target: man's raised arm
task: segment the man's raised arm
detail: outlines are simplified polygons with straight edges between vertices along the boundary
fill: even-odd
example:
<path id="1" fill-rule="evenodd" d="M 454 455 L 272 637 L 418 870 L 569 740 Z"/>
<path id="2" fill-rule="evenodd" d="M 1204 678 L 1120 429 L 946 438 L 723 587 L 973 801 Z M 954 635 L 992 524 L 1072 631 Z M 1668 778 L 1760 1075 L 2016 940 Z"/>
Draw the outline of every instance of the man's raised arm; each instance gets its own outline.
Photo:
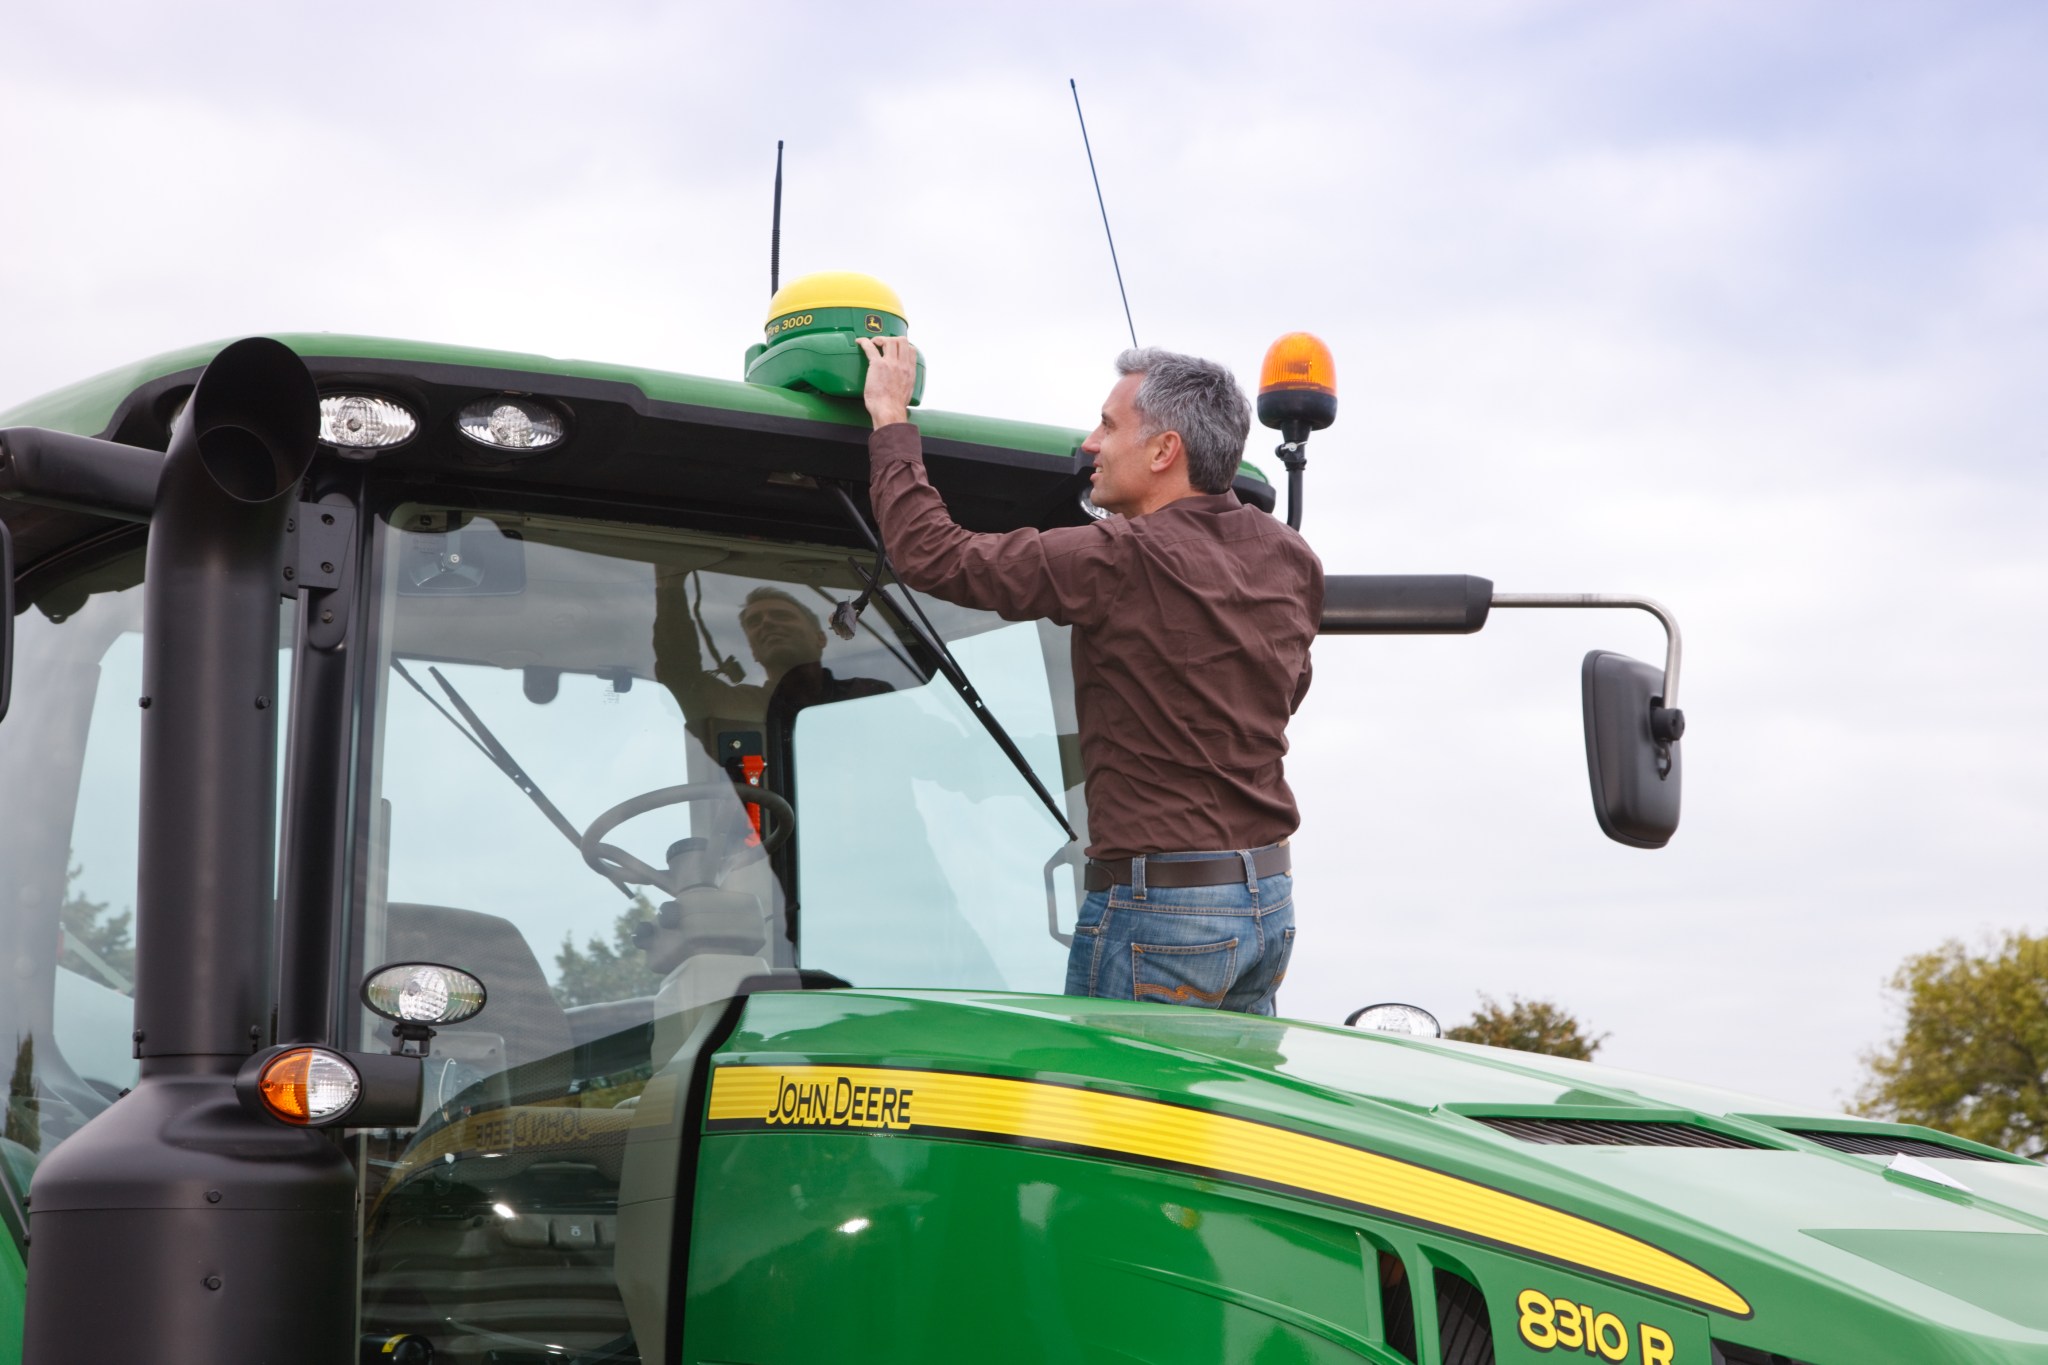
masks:
<path id="1" fill-rule="evenodd" d="M 908 421 L 908 403 L 915 384 L 916 351 L 905 338 L 858 339 L 869 360 L 864 399 L 875 428 L 870 440 L 870 497 L 885 547 L 898 573 L 910 587 L 958 604 L 993 611 L 1010 620 L 1049 618 L 1060 624 L 1092 624 L 1106 613 L 1121 579 L 1116 569 L 1122 536 L 1107 523 L 1042 532 L 1030 529 L 981 535 L 958 526 L 926 475 L 919 430 Z"/>

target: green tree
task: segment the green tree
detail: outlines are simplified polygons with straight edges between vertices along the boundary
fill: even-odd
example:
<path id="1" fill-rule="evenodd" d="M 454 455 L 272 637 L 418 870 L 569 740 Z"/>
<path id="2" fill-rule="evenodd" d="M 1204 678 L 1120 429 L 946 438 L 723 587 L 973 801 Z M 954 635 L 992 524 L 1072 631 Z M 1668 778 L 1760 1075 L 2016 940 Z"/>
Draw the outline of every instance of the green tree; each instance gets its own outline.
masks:
<path id="1" fill-rule="evenodd" d="M 1904 1029 L 1886 1047 L 1865 1055 L 1867 1075 L 1854 1107 L 1861 1114 L 1923 1125 L 2031 1157 L 2048 1156 L 2048 938 L 2009 931 L 1976 954 L 1954 939 L 1929 952 L 1909 957 L 1889 980 L 1888 989 L 1904 1006 Z"/>
<path id="2" fill-rule="evenodd" d="M 1482 992 L 1480 1006 L 1467 1023 L 1447 1030 L 1445 1036 L 1450 1039 L 1580 1060 L 1590 1060 L 1609 1035 L 1591 1036 L 1576 1018 L 1551 1001 L 1527 1000 L 1511 994 L 1506 1007 Z"/>
<path id="3" fill-rule="evenodd" d="M 135 970 L 135 950 L 132 937 L 134 915 L 132 909 L 102 921 L 100 917 L 109 911 L 109 903 L 92 901 L 75 885 L 83 870 L 82 865 L 70 864 L 67 871 L 66 896 L 60 907 L 60 922 L 67 942 L 85 949 L 90 955 L 85 964 L 91 967 L 94 957 L 131 983 Z M 118 983 L 108 980 L 107 985 L 118 987 Z M 95 969 L 94 975 L 104 975 Z"/>
<path id="4" fill-rule="evenodd" d="M 40 1150 L 39 1112 L 34 1071 L 34 1038 L 31 1034 L 20 1039 L 7 1093 L 4 1127 L 0 1132 L 6 1139 L 34 1152 Z"/>
<path id="5" fill-rule="evenodd" d="M 634 944 L 634 934 L 639 925 L 653 921 L 656 911 L 643 895 L 636 895 L 630 906 L 615 920 L 611 944 L 592 936 L 580 952 L 566 933 L 557 957 L 558 983 L 552 987 L 555 997 L 564 1007 L 599 1003 L 653 994 L 660 984 L 663 976 L 647 968 L 644 953 Z"/>

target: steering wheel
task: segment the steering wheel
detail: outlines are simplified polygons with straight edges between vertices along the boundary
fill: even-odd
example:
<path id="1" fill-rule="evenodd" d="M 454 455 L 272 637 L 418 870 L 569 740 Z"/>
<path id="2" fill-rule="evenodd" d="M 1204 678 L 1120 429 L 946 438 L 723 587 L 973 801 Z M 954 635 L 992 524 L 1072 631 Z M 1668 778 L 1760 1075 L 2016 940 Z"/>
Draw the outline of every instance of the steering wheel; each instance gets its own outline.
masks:
<path id="1" fill-rule="evenodd" d="M 578 844 L 586 862 L 600 874 L 637 884 L 663 886 L 669 874 L 655 869 L 616 846 L 603 842 L 603 837 L 625 821 L 666 806 L 735 797 L 745 803 L 761 806 L 775 817 L 762 837 L 762 851 L 771 854 L 780 849 L 794 832 L 794 810 L 785 798 L 764 788 L 741 783 L 707 782 L 678 785 L 648 791 L 618 804 L 598 816 L 583 833 Z"/>

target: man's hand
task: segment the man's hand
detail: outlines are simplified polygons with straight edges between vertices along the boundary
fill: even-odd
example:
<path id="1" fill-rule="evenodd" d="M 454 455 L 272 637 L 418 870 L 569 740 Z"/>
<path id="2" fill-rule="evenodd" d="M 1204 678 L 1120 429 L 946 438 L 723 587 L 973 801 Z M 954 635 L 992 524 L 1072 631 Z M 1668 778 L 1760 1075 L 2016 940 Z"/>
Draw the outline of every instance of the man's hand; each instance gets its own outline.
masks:
<path id="1" fill-rule="evenodd" d="M 908 421 L 908 406 L 916 381 L 916 349 L 905 337 L 884 337 L 877 340 L 863 337 L 855 339 L 869 360 L 863 398 L 875 428 Z"/>

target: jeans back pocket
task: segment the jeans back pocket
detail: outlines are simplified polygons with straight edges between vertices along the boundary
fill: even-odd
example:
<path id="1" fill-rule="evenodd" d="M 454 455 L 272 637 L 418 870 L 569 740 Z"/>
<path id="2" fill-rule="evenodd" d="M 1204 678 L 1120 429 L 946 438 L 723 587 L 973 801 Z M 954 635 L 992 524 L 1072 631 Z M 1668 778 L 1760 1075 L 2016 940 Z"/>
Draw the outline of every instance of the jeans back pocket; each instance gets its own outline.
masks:
<path id="1" fill-rule="evenodd" d="M 1236 978 L 1238 938 L 1211 943 L 1187 945 L 1159 945 L 1136 943 L 1131 944 L 1132 999 L 1214 1008 L 1222 1004 Z"/>

